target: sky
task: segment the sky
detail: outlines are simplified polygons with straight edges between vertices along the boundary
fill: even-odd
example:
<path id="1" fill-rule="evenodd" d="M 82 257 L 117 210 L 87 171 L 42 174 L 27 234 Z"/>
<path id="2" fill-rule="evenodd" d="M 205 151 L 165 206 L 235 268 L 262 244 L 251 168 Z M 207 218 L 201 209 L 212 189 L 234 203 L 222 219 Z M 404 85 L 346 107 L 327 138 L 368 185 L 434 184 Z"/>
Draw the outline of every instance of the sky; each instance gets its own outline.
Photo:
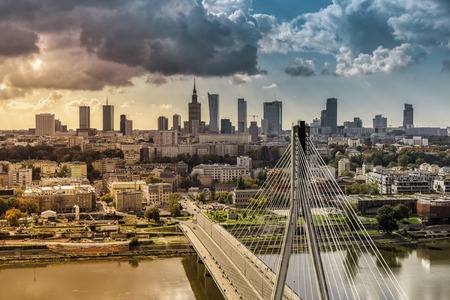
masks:
<path id="1" fill-rule="evenodd" d="M 327 97 L 338 98 L 338 124 L 360 116 L 365 127 L 371 127 L 374 115 L 383 113 L 392 127 L 402 125 L 404 103 L 413 104 L 415 126 L 446 127 L 450 125 L 450 0 L 440 0 L 179 0 L 0 0 L 0 130 L 34 128 L 35 113 L 52 113 L 72 130 L 78 127 L 78 105 L 91 105 L 91 126 L 101 129 L 101 107 L 107 98 L 115 108 L 115 128 L 119 127 L 119 114 L 126 114 L 136 129 L 156 129 L 158 115 L 167 116 L 171 127 L 171 116 L 177 112 L 185 121 L 195 78 L 203 119 L 209 123 L 207 92 L 220 94 L 219 116 L 237 123 L 237 98 L 246 98 L 248 121 L 255 119 L 259 122 L 263 115 L 263 102 L 278 100 L 283 102 L 283 125 L 285 129 L 300 119 L 311 122 L 325 107 Z"/>

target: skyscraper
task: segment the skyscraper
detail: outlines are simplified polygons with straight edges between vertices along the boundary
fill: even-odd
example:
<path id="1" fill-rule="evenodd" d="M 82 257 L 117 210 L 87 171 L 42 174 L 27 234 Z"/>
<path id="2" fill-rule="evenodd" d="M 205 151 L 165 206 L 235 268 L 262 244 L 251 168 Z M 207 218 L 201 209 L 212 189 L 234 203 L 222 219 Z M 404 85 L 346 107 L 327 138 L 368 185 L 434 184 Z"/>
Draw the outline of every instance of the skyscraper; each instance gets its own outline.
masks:
<path id="1" fill-rule="evenodd" d="M 267 119 L 268 127 L 268 133 L 272 133 L 279 134 L 282 132 L 282 102 L 280 101 L 274 101 L 272 102 L 264 102 L 263 105 L 263 117 L 266 121 Z"/>
<path id="2" fill-rule="evenodd" d="M 231 134 L 232 132 L 232 124 L 230 120 L 231 119 L 221 119 L 221 133 L 224 134 Z"/>
<path id="3" fill-rule="evenodd" d="M 133 121 L 131 120 L 126 119 L 125 122 L 125 134 L 123 135 L 132 135 L 133 129 Z"/>
<path id="4" fill-rule="evenodd" d="M 84 105 L 79 107 L 79 129 L 90 129 L 90 107 L 88 106 L 84 106 Z"/>
<path id="5" fill-rule="evenodd" d="M 239 133 L 243 133 L 247 131 L 247 102 L 242 98 L 238 98 L 238 131 Z"/>
<path id="6" fill-rule="evenodd" d="M 403 117 L 403 128 L 405 129 L 412 128 L 414 127 L 413 112 L 414 114 L 413 105 L 411 104 L 404 104 Z"/>
<path id="7" fill-rule="evenodd" d="M 209 128 L 210 132 L 217 133 L 219 132 L 219 128 L 218 124 L 219 120 L 219 95 L 217 94 L 208 94 L 209 114 L 210 118 L 209 123 Z"/>
<path id="8" fill-rule="evenodd" d="M 201 121 L 201 103 L 198 102 L 198 98 L 196 89 L 195 80 L 194 81 L 194 85 L 192 97 L 192 101 L 188 105 L 188 132 L 192 135 L 196 135 L 199 133 L 203 133 L 204 129 L 204 122 Z"/>
<path id="9" fill-rule="evenodd" d="M 103 131 L 114 131 L 114 106 L 108 104 L 108 98 L 106 98 L 106 105 L 103 105 Z"/>
<path id="10" fill-rule="evenodd" d="M 121 131 L 122 135 L 125 135 L 126 134 L 126 115 L 122 114 L 121 116 L 120 114 L 120 133 Z"/>
<path id="11" fill-rule="evenodd" d="M 172 130 L 181 131 L 181 116 L 177 114 L 174 114 L 173 117 L 173 123 Z"/>
<path id="12" fill-rule="evenodd" d="M 373 127 L 375 131 L 375 132 L 379 133 L 386 132 L 387 126 L 387 118 L 382 116 L 381 114 L 377 115 L 376 115 L 373 120 Z"/>
<path id="13" fill-rule="evenodd" d="M 158 127 L 157 125 L 158 130 L 168 130 L 168 118 L 164 116 L 160 116 L 159 118 L 158 116 Z"/>
<path id="14" fill-rule="evenodd" d="M 255 121 L 251 121 L 250 123 L 249 132 L 251 136 L 251 141 L 252 143 L 256 143 L 258 140 L 258 129 L 257 122 Z"/>
<path id="15" fill-rule="evenodd" d="M 326 117 L 327 127 L 330 127 L 331 131 L 333 134 L 337 133 L 337 99 L 335 98 L 328 98 L 326 104 Z"/>
<path id="16" fill-rule="evenodd" d="M 51 136 L 55 135 L 55 114 L 43 113 L 41 114 L 36 114 L 35 117 L 35 135 L 40 136 Z"/>

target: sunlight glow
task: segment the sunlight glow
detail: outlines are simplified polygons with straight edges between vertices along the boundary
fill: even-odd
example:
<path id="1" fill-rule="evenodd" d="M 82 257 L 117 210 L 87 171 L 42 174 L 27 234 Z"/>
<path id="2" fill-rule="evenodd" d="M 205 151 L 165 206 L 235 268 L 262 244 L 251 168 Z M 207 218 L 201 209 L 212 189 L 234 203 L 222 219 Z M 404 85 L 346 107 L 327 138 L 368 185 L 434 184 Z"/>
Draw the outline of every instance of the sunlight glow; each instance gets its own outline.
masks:
<path id="1" fill-rule="evenodd" d="M 42 61 L 40 59 L 36 59 L 32 64 L 33 69 L 36 71 L 38 71 L 40 68 L 42 64 Z"/>

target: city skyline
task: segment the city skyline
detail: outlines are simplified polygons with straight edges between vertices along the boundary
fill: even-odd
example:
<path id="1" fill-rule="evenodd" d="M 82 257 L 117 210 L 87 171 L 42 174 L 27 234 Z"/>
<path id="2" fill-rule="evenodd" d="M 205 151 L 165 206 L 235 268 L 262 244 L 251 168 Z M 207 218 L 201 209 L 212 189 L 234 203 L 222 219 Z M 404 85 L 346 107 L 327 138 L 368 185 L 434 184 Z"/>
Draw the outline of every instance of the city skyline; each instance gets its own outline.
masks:
<path id="1" fill-rule="evenodd" d="M 67 2 L 63 5 L 59 1 L 45 0 L 28 7 L 23 0 L 1 3 L 0 40 L 5 46 L 0 49 L 0 129 L 25 129 L 34 127 L 34 114 L 50 113 L 73 130 L 78 127 L 77 108 L 83 104 L 91 107 L 91 127 L 102 128 L 101 117 L 102 107 L 107 97 L 115 108 L 117 123 L 119 114 L 126 114 L 134 123 L 134 128 L 147 129 L 157 128 L 157 116 L 179 114 L 186 120 L 193 77 L 197 78 L 198 100 L 203 103 L 202 120 L 208 120 L 207 93 L 220 95 L 221 107 L 219 119 L 228 118 L 237 125 L 235 100 L 242 97 L 248 102 L 247 115 L 263 115 L 263 102 L 283 101 L 283 129 L 300 118 L 309 122 L 320 117 L 324 99 L 334 97 L 338 99 L 338 125 L 358 115 L 367 125 L 376 114 L 387 116 L 389 126 L 403 126 L 403 104 L 412 104 L 417 112 L 414 126 L 449 126 L 450 32 L 449 3 L 441 0 L 408 1 L 402 0 L 394 2 L 386 0 L 366 1 L 355 0 L 341 1 L 320 0 L 315 2 L 282 0 L 252 1 L 179 0 L 155 1 L 132 0 L 124 2 L 111 1 Z"/>

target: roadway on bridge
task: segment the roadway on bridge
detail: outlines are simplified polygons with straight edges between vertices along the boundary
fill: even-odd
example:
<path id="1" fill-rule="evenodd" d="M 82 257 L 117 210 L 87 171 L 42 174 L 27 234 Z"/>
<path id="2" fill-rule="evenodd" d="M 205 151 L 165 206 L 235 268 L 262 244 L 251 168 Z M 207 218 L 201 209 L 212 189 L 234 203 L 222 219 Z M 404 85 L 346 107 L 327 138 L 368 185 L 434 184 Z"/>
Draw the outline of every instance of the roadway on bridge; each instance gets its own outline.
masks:
<path id="1" fill-rule="evenodd" d="M 234 264 L 220 248 L 206 233 L 201 227 L 189 222 L 184 222 L 180 225 L 183 231 L 196 249 L 198 254 L 200 255 L 205 265 L 215 281 L 227 299 L 262 299 L 242 272 L 238 270 Z"/>

